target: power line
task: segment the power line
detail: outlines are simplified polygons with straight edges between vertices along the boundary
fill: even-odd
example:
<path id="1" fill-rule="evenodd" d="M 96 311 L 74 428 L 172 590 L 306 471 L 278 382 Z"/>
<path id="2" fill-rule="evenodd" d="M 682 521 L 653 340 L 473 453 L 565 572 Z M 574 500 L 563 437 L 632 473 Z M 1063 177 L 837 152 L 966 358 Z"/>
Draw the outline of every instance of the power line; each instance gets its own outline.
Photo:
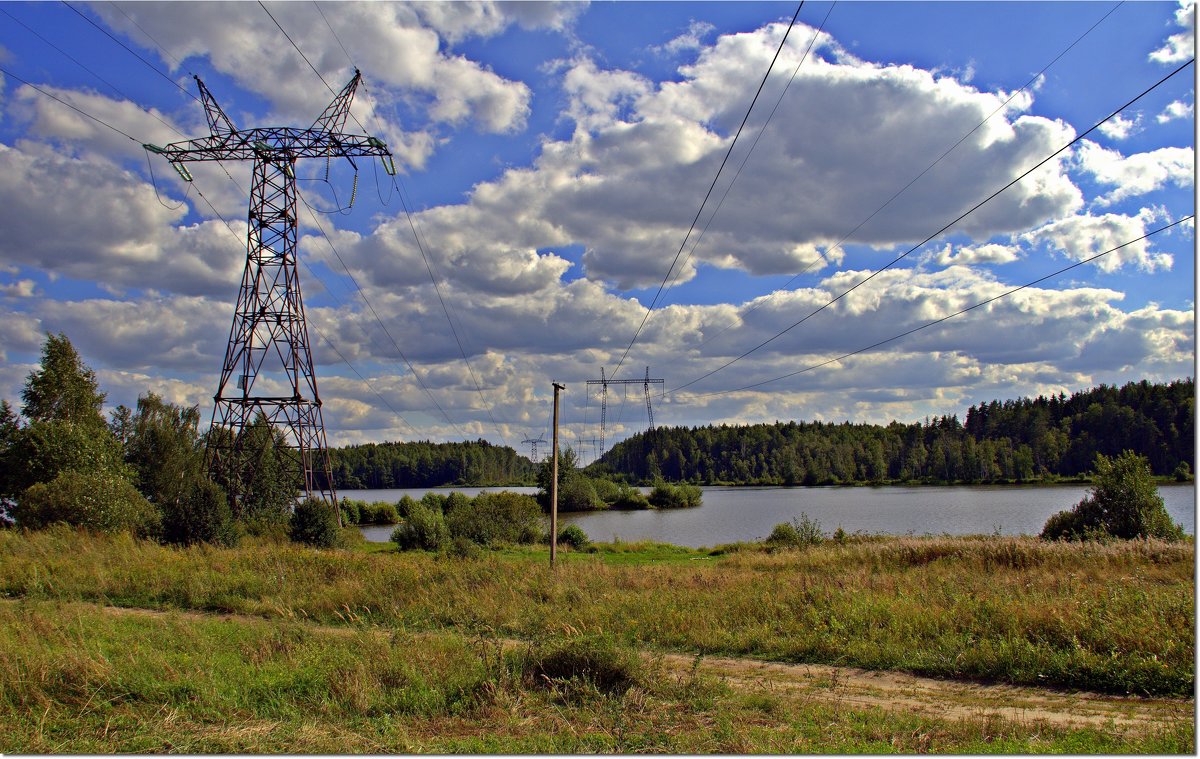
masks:
<path id="1" fill-rule="evenodd" d="M 351 65 L 355 67 L 355 62 L 344 45 L 343 44 L 320 7 L 318 0 L 313 0 L 313 4 L 316 9 L 340 48 L 346 56 Z"/>
<path id="2" fill-rule="evenodd" d="M 168 50 L 160 43 L 132 17 L 123 10 L 117 3 L 110 0 L 109 4 L 115 9 L 148 38 L 157 48 L 167 56 L 174 60 L 178 67 L 182 67 L 182 61 Z"/>
<path id="3" fill-rule="evenodd" d="M 79 67 L 107 86 L 120 97 L 132 103 L 133 99 L 121 89 L 107 80 L 94 70 L 77 59 L 69 53 L 56 45 L 24 22 L 0 6 L 0 11 L 17 23 L 48 46 L 74 63 Z M 168 122 L 152 111 L 144 109 L 146 113 L 169 129 L 184 137 L 186 135 L 174 125 Z"/>
<path id="4" fill-rule="evenodd" d="M 874 211 L 841 237 L 827 252 L 841 248 L 846 241 L 916 183 L 992 118 L 1003 111 L 1018 95 L 1031 87 L 1048 70 L 1119 8 L 1125 3 L 1121 0 L 1027 81 L 1022 87 L 1010 94 L 1004 102 L 942 153 L 942 154 Z M 741 319 L 770 302 L 780 293 L 786 290 L 791 284 L 812 269 L 823 256 L 815 259 L 807 266 L 770 294 L 754 303 L 742 313 Z M 737 319 L 702 341 L 696 347 L 698 348 L 719 337 L 737 324 Z"/>
<path id="5" fill-rule="evenodd" d="M 302 194 L 297 193 L 298 197 L 309 211 L 313 221 L 362 298 L 363 302 L 371 312 L 377 322 L 415 378 L 422 390 L 426 393 L 430 400 L 446 420 L 464 439 L 468 437 L 449 416 L 420 376 L 411 362 L 404 353 L 370 302 L 361 286 L 351 272 L 330 238 L 321 225 L 312 208 Z"/>
<path id="6" fill-rule="evenodd" d="M 448 323 L 457 346 L 481 401 L 482 402 L 492 424 L 504 445 L 508 445 L 504 435 L 494 417 L 491 405 L 487 401 L 469 360 L 444 298 L 414 221 L 413 217 L 404 198 L 404 193 L 400 190 L 399 195 L 402 206 L 430 278 L 434 286 L 436 295 Z M 397 180 L 393 176 L 393 184 Z"/>
<path id="7" fill-rule="evenodd" d="M 451 317 L 449 310 L 443 296 L 439 285 L 423 243 L 419 234 L 412 215 L 404 198 L 404 194 L 401 188 L 397 184 L 397 180 L 393 176 L 392 183 L 399 193 L 403 207 L 415 240 L 432 282 L 434 286 L 436 295 L 438 299 L 460 353 L 467 368 L 473 384 L 476 390 L 494 428 L 501 439 L 502 443 L 507 446 L 505 437 L 494 417 L 491 405 L 487 401 L 484 395 L 475 373 L 468 359 L 461 339 Z M 329 85 L 301 49 L 295 41 L 287 32 L 261 1 L 259 0 L 259 4 L 304 60 L 323 83 L 329 88 Z M 314 0 L 314 5 L 321 16 L 330 32 L 352 66 L 356 65 L 352 57 L 341 42 L 336 33 L 321 9 L 318 3 Z M 365 294 L 355 281 L 356 286 L 362 294 L 365 303 L 367 301 Z M 357 119 L 351 114 L 350 114 L 364 131 L 367 131 Z M 306 203 L 311 213 L 312 208 Z M 382 321 L 380 321 L 381 328 L 383 326 Z M 327 234 L 325 239 L 329 240 Z M 371 312 L 375 313 L 373 307 Z M 342 259 L 338 256 L 340 262 Z M 346 273 L 349 274 L 348 268 Z M 332 242 L 330 243 L 332 249 Z"/>
<path id="8" fill-rule="evenodd" d="M 140 146 L 142 142 L 122 130 L 70 103 L 12 73 L 0 65 L 0 72 L 33 89 L 39 93 L 73 110 L 83 116 L 127 138 Z"/>
<path id="9" fill-rule="evenodd" d="M 695 384 L 743 359 L 772 342 L 827 308 L 940 235 L 996 197 L 1080 141 L 1086 136 L 1167 81 L 1194 62 L 1192 58 L 1063 146 L 982 200 L 926 238 L 871 274 L 807 315 L 754 347 L 714 369 L 684 384 L 672 389 L 672 393 Z"/>
<path id="10" fill-rule="evenodd" d="M 134 56 L 153 71 L 199 103 L 199 99 L 176 82 L 103 28 L 64 1 L 64 4 Z M 129 102 L 135 102 L 130 97 L 110 83 L 94 71 L 64 51 L 18 20 L 24 26 L 54 49 L 106 84 Z M 178 59 L 173 56 L 131 18 L 114 3 L 110 3 L 144 33 L 164 54 L 178 61 Z M 247 192 L 232 176 L 223 161 L 217 160 L 217 164 L 240 193 L 248 196 Z M 152 112 L 147 110 L 148 114 L 179 135 L 187 137 L 183 132 L 174 125 L 167 122 Z M 155 190 L 157 195 L 157 185 L 155 181 Z M 153 181 L 153 168 L 151 173 Z"/>
<path id="11" fill-rule="evenodd" d="M 332 94 L 337 94 L 307 57 L 288 33 L 266 7 L 261 0 L 257 0 L 259 5 L 285 37 L 292 45 L 300 55 L 305 62 L 313 71 Z"/>
<path id="12" fill-rule="evenodd" d="M 67 52 L 50 41 L 34 29 L 18 18 L 12 15 L 7 9 L 0 7 L 0 11 L 44 43 L 92 75 L 120 96 L 129 99 L 121 90 L 88 67 L 83 64 Z"/>
<path id="13" fill-rule="evenodd" d="M 699 220 L 704 207 L 712 193 L 715 186 L 763 89 L 804 4 L 801 0 L 784 34 L 768 69 L 758 87 L 755 94 L 706 194 L 676 254 L 640 324 L 613 372 L 615 376 L 635 343 L 657 303 L 675 266 Z"/>
<path id="14" fill-rule="evenodd" d="M 170 77 L 165 74 L 122 41 L 73 6 L 66 0 L 61 0 L 62 4 L 69 8 L 95 28 L 132 54 L 158 75 L 165 79 L 182 92 L 198 102 L 199 98 Z"/>
<path id="15" fill-rule="evenodd" d="M 301 196 L 302 200 L 312 216 L 315 223 L 328 243 L 349 277 L 354 284 L 368 308 L 392 343 L 396 350 L 412 372 L 421 387 L 450 424 L 466 439 L 467 437 L 457 425 L 442 408 L 408 359 L 398 345 L 380 318 L 361 287 L 348 268 L 330 239 L 317 219 L 310 204 Z M 264 4 L 259 0 L 260 6 L 297 52 L 328 89 L 333 92 L 332 88 L 304 53 L 303 51 Z M 364 131 L 367 131 L 352 113 L 349 114 Z M 422 247 L 421 251 L 423 257 L 426 256 Z M 475 378 L 472 369 L 471 374 L 473 381 Z M 488 407 L 489 416 L 491 416 L 491 409 Z M 439 300 L 441 300 L 440 290 L 438 293 Z M 460 352 L 462 349 L 461 342 L 459 342 Z M 458 341 L 457 332 L 454 338 Z M 452 322 L 450 328 L 454 331 Z M 333 31 L 331 25 L 330 28 L 331 34 Z M 418 238 L 418 245 L 420 248 L 420 242 Z M 324 18 L 323 11 L 320 15 Z M 443 301 L 443 309 L 445 309 L 445 305 Z M 327 18 L 326 25 L 329 26 Z M 426 263 L 428 267 L 428 261 L 426 258 Z M 478 384 L 476 381 L 476 386 L 478 390 Z M 353 66 L 353 61 L 351 58 L 351 63 Z M 319 5 L 317 10 L 320 12 Z M 446 317 L 449 319 L 448 312 Z M 343 46 L 343 52 L 346 52 Z M 430 273 L 432 278 L 432 270 Z M 493 425 L 495 421 L 493 417 Z M 334 36 L 336 40 L 336 34 Z M 503 441 L 502 433 L 501 437 Z"/>
<path id="16" fill-rule="evenodd" d="M 795 79 L 820 35 L 837 3 L 835 0 L 828 10 L 820 25 L 816 30 L 799 62 L 796 66 L 755 138 L 730 182 L 726 187 L 719 202 L 710 216 L 683 264 L 675 273 L 668 290 L 674 287 L 683 269 L 692 258 L 714 220 L 720 211 L 762 137 L 779 108 L 792 83 Z"/>
<path id="17" fill-rule="evenodd" d="M 699 397 L 706 397 L 722 395 L 749 390 L 796 376 L 871 350 L 967 313 L 1072 270 L 1095 261 L 1109 254 L 1131 245 L 1145 240 L 1157 234 L 1194 219 L 1194 213 L 1146 233 L 1139 237 L 1067 266 L 990 298 L 984 300 L 950 314 L 864 347 L 777 377 L 734 389 L 695 394 Z"/>

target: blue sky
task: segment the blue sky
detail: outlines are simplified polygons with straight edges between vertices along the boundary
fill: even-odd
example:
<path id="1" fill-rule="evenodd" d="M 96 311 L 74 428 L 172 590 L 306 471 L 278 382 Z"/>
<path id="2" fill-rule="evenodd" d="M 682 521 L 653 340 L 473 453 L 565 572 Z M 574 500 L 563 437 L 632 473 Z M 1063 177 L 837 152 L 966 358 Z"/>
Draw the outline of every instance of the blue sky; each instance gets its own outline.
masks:
<path id="1" fill-rule="evenodd" d="M 247 165 L 194 165 L 191 186 L 143 148 L 207 133 L 191 75 L 200 76 L 238 127 L 308 126 L 332 96 L 269 16 L 273 16 L 335 90 L 359 67 L 365 76 L 349 123 L 387 140 L 401 171 L 399 186 L 364 161 L 351 211 L 323 214 L 348 201 L 355 174 L 346 164 L 301 163 L 301 242 L 301 275 L 330 442 L 481 438 L 512 445 L 547 432 L 551 379 L 567 384 L 562 418 L 567 442 L 599 437 L 599 399 L 584 383 L 601 375 L 664 377 L 667 393 L 655 399 L 655 423 L 673 425 L 811 419 L 883 422 L 965 411 L 971 403 L 1144 379 L 1170 380 L 1194 374 L 1195 226 L 1188 222 L 904 339 L 833 361 L 1136 238 L 1195 212 L 1194 64 L 941 235 L 940 229 L 1184 63 L 1194 54 L 1194 6 L 1189 3 L 805 3 L 724 170 L 717 172 L 797 6 L 780 3 L 268 3 L 171 3 L 94 4 L 0 3 L 0 352 L 0 395 L 16 402 L 46 332 L 65 332 L 97 372 L 112 407 L 151 391 L 209 414 L 244 260 Z M 646 428 L 643 401 L 611 396 L 607 442 Z M 665 277 L 672 283 L 638 331 Z"/>

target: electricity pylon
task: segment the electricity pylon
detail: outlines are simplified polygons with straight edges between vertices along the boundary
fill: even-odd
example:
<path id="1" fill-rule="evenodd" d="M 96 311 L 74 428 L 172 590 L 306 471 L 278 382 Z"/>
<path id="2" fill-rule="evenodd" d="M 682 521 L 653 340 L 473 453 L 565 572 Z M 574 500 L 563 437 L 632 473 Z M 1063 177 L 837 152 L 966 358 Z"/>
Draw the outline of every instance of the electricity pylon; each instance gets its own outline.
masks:
<path id="1" fill-rule="evenodd" d="M 387 145 L 375 137 L 342 133 L 361 74 L 357 69 L 352 78 L 309 129 L 277 127 L 238 130 L 200 79 L 196 77 L 211 135 L 161 146 L 145 145 L 148 150 L 166 157 L 186 182 L 193 180 L 185 164 L 192 161 L 254 161 L 248 216 L 247 259 L 218 386 L 207 448 L 210 472 L 228 487 L 234 508 L 239 510 L 239 497 L 254 474 L 242 448 L 247 428 L 261 413 L 282 436 L 283 450 L 302 476 L 304 493 L 337 504 L 316 378 L 297 270 L 297 219 L 296 161 L 303 158 L 346 158 L 357 171 L 354 157 L 380 156 L 389 175 L 396 171 Z"/>
<path id="2" fill-rule="evenodd" d="M 605 443 L 608 389 L 610 385 L 619 385 L 624 389 L 633 384 L 643 384 L 648 420 L 648 430 L 652 432 L 655 429 L 651 401 L 650 385 L 661 385 L 665 394 L 665 380 L 660 378 L 651 379 L 648 366 L 643 380 L 632 379 L 626 380 L 619 380 L 607 378 L 602 366 L 600 380 L 587 380 L 586 384 L 590 390 L 591 385 L 600 385 L 601 407 L 600 451 L 603 455 Z"/>
<path id="3" fill-rule="evenodd" d="M 523 443 L 531 445 L 531 461 L 536 464 L 539 460 L 538 455 L 538 445 L 540 444 L 544 445 L 548 442 L 542 437 L 540 435 L 538 439 L 526 438 Z"/>

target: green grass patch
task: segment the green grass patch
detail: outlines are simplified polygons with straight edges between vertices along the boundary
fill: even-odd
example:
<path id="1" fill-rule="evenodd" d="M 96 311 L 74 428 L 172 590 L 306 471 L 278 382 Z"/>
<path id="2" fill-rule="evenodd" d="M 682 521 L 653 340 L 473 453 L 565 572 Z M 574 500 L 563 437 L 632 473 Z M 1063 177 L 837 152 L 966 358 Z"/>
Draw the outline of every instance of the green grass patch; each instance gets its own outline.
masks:
<path id="1" fill-rule="evenodd" d="M 591 552 L 562 551 L 560 566 L 551 572 L 545 548 L 484 552 L 476 559 L 444 553 L 370 553 L 251 542 L 237 548 L 169 548 L 124 537 L 99 537 L 66 528 L 38 532 L 0 531 L 0 595 L 14 598 L 100 601 L 123 606 L 229 612 L 343 625 L 374 624 L 420 630 L 449 629 L 536 640 L 570 629 L 608 635 L 636 647 L 909 671 L 924 675 L 1145 695 L 1187 696 L 1194 692 L 1195 620 L 1194 545 L 1190 542 L 1049 543 L 1025 537 L 899 538 L 836 542 L 772 552 L 747 548 L 720 554 L 657 544 L 612 544 Z"/>
<path id="2" fill-rule="evenodd" d="M 783 692 L 744 692 L 697 672 L 670 672 L 640 657 L 611 636 L 566 632 L 532 645 L 506 649 L 494 637 L 453 633 L 421 634 L 361 624 L 330 628 L 292 620 L 205 617 L 190 613 L 129 612 L 82 603 L 20 601 L 0 604 L 0 721 L 0 753 L 587 753 L 856 753 L 860 752 L 1035 753 L 1190 753 L 1195 736 L 1189 712 L 1137 732 L 1070 728 L 989 718 L 951 720 L 873 708 L 815 702 Z"/>

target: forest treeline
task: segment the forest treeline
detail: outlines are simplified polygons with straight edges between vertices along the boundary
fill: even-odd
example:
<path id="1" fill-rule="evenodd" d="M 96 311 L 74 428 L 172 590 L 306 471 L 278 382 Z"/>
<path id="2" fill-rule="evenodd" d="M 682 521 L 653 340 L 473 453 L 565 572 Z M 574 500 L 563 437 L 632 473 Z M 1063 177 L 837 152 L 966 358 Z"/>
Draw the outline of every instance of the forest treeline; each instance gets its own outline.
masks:
<path id="1" fill-rule="evenodd" d="M 428 441 L 355 445 L 331 449 L 331 464 L 336 487 L 340 489 L 375 489 L 435 487 L 449 485 L 496 486 L 531 483 L 535 476 L 535 465 L 510 447 L 493 445 L 482 439 L 468 442 L 434 443 Z"/>
<path id="2" fill-rule="evenodd" d="M 1016 482 L 1077 477 L 1091 472 L 1098 454 L 1113 457 L 1128 449 L 1146 457 L 1155 475 L 1187 478 L 1194 467 L 1194 382 L 1191 378 L 1167 383 L 1136 382 L 1117 387 L 1104 385 L 1074 394 L 991 402 L 970 407 L 963 422 L 955 414 L 908 424 L 893 422 L 887 425 L 813 422 L 661 428 L 634 436 L 612 447 L 593 468 L 640 483 L 660 479 L 709 484 L 824 484 L 906 482 Z"/>

